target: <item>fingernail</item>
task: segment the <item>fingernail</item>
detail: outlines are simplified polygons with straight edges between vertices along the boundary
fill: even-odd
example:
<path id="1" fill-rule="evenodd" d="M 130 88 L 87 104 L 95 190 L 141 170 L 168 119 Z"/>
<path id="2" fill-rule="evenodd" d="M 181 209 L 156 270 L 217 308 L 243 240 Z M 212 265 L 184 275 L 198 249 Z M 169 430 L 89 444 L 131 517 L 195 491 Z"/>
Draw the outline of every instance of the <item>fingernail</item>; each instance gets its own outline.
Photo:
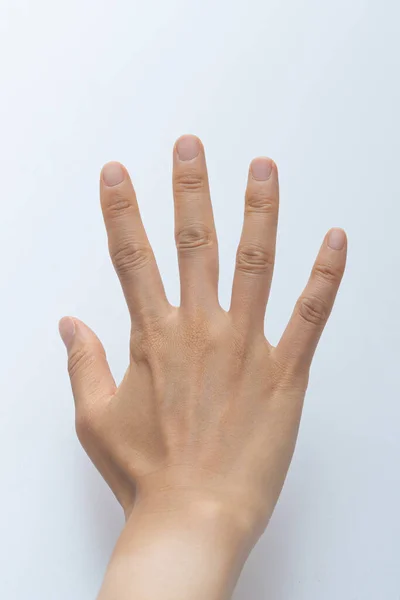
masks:
<path id="1" fill-rule="evenodd" d="M 124 171 L 120 163 L 116 162 L 111 162 L 106 164 L 103 168 L 102 173 L 102 177 L 105 185 L 110 187 L 115 186 L 121 183 L 124 179 Z"/>
<path id="2" fill-rule="evenodd" d="M 185 161 L 191 160 L 195 158 L 199 154 L 200 150 L 200 144 L 198 138 L 192 135 L 185 135 L 178 139 L 176 146 L 177 152 L 180 160 Z"/>
<path id="3" fill-rule="evenodd" d="M 75 324 L 72 318 L 68 317 L 63 317 L 59 323 L 59 333 L 63 341 L 68 351 L 72 345 L 75 333 Z"/>
<path id="4" fill-rule="evenodd" d="M 260 157 L 255 159 L 251 163 L 251 173 L 254 179 L 263 181 L 268 180 L 271 175 L 272 171 L 272 163 L 271 159 L 264 157 Z"/>
<path id="5" fill-rule="evenodd" d="M 330 230 L 328 237 L 328 245 L 331 249 L 338 250 L 343 249 L 345 243 L 346 237 L 345 233 L 342 229 L 338 228 L 334 228 Z"/>

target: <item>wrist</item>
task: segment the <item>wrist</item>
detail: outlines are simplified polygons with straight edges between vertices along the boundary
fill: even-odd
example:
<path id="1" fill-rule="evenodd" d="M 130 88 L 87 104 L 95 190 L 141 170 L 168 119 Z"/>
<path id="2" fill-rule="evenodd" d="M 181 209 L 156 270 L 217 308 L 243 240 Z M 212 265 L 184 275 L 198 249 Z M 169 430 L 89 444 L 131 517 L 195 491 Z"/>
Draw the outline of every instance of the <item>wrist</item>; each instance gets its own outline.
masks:
<path id="1" fill-rule="evenodd" d="M 134 523 L 144 519 L 162 521 L 169 524 L 173 527 L 187 527 L 194 532 L 201 530 L 213 532 L 218 531 L 221 540 L 228 538 L 230 544 L 240 547 L 251 549 L 257 541 L 265 526 L 260 517 L 260 512 L 247 499 L 241 503 L 236 495 L 231 497 L 227 494 L 220 494 L 214 490 L 179 487 L 179 488 L 163 489 L 148 494 L 138 493 L 134 507 L 127 517 L 126 522 L 126 529 L 134 528 Z"/>
<path id="2" fill-rule="evenodd" d="M 242 568 L 256 540 L 245 519 L 241 518 L 225 504 L 214 498 L 204 496 L 200 497 L 193 493 L 178 494 L 165 491 L 145 499 L 141 498 L 135 505 L 118 540 L 110 561 L 100 599 L 115 598 L 115 589 L 121 587 L 119 598 L 143 597 L 188 598 L 192 600 L 226 600 L 230 598 Z M 157 571 L 157 577 L 152 576 Z"/>
<path id="3" fill-rule="evenodd" d="M 147 589 L 150 584 L 152 597 L 157 597 L 168 588 L 171 592 L 169 597 L 198 599 L 206 597 L 210 600 L 229 598 L 242 568 L 259 534 L 253 512 L 242 507 L 236 495 L 231 499 L 208 486 L 188 485 L 187 479 L 185 484 L 175 485 L 139 486 L 135 503 L 128 517 L 111 559 L 105 586 L 114 586 L 116 581 L 131 581 L 134 590 L 145 585 Z M 159 581 L 142 582 L 143 572 L 153 572 L 156 564 L 160 572 Z M 109 598 L 106 593 L 99 598 Z"/>

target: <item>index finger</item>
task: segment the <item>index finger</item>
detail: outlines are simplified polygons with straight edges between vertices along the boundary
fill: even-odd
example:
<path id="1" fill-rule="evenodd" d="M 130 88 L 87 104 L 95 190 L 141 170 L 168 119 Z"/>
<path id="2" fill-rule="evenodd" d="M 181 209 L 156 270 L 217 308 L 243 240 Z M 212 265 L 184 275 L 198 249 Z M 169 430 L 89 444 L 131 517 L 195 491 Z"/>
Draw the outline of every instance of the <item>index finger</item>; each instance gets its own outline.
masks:
<path id="1" fill-rule="evenodd" d="M 116 162 L 106 163 L 102 170 L 100 185 L 100 193 L 102 210 L 108 237 L 110 256 L 121 283 L 130 313 L 133 320 L 143 320 L 147 316 L 158 315 L 169 306 L 156 261 L 141 219 L 134 189 L 128 173 L 124 166 Z"/>

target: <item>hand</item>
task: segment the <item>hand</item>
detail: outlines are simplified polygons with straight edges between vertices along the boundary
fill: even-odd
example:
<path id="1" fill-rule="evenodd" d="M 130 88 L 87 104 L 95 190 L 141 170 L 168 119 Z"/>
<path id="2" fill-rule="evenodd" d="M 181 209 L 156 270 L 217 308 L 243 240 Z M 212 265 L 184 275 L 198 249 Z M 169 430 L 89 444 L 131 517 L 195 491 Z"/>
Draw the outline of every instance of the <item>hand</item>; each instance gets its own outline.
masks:
<path id="1" fill-rule="evenodd" d="M 251 163 L 245 199 L 244 224 L 237 256 L 230 310 L 226 312 L 218 303 L 218 251 L 203 146 L 195 136 L 182 136 L 175 145 L 173 155 L 173 181 L 175 216 L 175 236 L 178 253 L 182 304 L 177 308 L 168 303 L 150 244 L 143 227 L 133 186 L 123 165 L 109 162 L 103 169 L 101 179 L 101 204 L 108 236 L 110 254 L 122 286 L 131 317 L 130 363 L 122 382 L 117 388 L 111 375 L 101 343 L 91 330 L 78 319 L 64 318 L 59 327 L 68 350 L 69 371 L 76 405 L 76 428 L 81 443 L 121 503 L 127 518 L 139 505 L 157 511 L 218 509 L 255 541 L 265 527 L 279 496 L 293 452 L 312 358 L 336 295 L 345 266 L 346 242 L 344 231 L 335 228 L 326 235 L 309 279 L 278 345 L 273 348 L 264 337 L 264 319 L 274 265 L 278 210 L 278 176 L 276 164 L 268 158 L 257 158 Z"/>

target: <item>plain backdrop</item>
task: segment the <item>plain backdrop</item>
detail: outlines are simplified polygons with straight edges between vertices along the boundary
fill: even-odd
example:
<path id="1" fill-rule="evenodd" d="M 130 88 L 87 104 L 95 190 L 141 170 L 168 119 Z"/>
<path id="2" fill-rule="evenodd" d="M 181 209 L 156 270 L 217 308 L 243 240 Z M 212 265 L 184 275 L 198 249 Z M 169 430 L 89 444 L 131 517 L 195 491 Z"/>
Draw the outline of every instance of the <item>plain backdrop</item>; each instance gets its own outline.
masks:
<path id="1" fill-rule="evenodd" d="M 129 326 L 127 310 L 109 258 L 98 198 L 98 176 L 104 161 L 124 161 L 132 174 L 144 220 L 172 304 L 179 302 L 171 187 L 172 143 L 183 133 L 197 133 L 205 144 L 220 246 L 222 306 L 228 307 L 236 247 L 242 222 L 244 187 L 251 158 L 269 154 L 278 164 L 281 186 L 281 206 L 276 268 L 266 323 L 268 339 L 276 344 L 306 279 L 323 236 L 331 226 L 345 227 L 349 238 L 348 267 L 337 302 L 314 361 L 297 448 L 284 490 L 268 529 L 247 562 L 234 600 L 398 600 L 400 596 L 400 535 L 399 268 L 400 10 L 398 0 L 375 2 L 364 0 L 167 0 L 2 0 L 0 6 L 0 118 L 1 198 L 0 227 L 1 278 L 0 529 L 0 597 L 9 600 L 94 600 L 107 562 L 123 522 L 121 510 L 76 440 L 72 397 L 66 370 L 66 355 L 57 331 L 58 318 L 69 313 L 86 321 L 102 339 L 118 381 L 127 367 Z"/>

